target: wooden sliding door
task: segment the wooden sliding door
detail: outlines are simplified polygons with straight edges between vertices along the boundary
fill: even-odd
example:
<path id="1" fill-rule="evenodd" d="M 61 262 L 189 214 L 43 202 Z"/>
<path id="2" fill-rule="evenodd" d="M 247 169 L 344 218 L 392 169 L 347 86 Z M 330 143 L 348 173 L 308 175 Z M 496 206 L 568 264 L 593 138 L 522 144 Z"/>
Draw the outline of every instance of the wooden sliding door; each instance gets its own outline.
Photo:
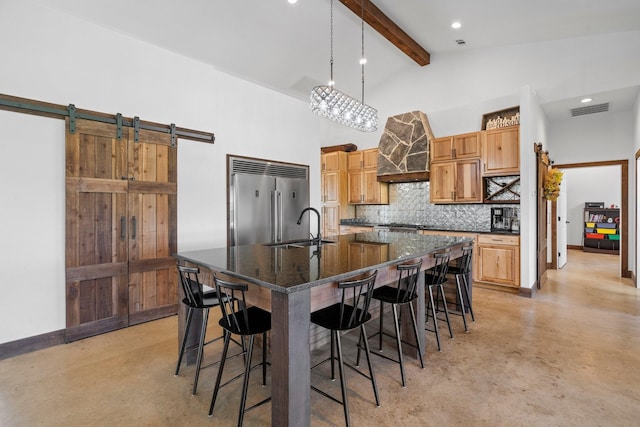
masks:
<path id="1" fill-rule="evenodd" d="M 177 309 L 175 261 L 170 257 L 176 250 L 176 147 L 171 147 L 169 134 L 140 130 L 136 142 L 133 137 L 133 129 L 121 128 L 121 137 L 117 138 L 117 126 L 93 121 L 76 120 L 74 133 L 66 132 L 66 337 L 67 342 L 175 313 Z"/>

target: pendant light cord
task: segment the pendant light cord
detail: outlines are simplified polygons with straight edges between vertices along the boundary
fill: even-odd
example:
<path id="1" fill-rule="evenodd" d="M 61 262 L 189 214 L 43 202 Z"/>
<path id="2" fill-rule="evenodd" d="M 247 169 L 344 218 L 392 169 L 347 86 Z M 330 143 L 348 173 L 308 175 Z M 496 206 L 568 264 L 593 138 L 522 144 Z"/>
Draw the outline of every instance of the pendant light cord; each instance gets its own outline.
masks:
<path id="1" fill-rule="evenodd" d="M 362 104 L 364 104 L 365 79 L 365 59 L 364 36 L 364 4 L 365 0 L 361 0 L 361 47 L 362 51 L 361 62 L 361 69 L 362 91 Z"/>
<path id="2" fill-rule="evenodd" d="M 333 56 L 333 0 L 331 0 L 330 5 L 330 79 L 329 86 L 333 87 L 334 85 L 333 70 L 334 61 Z"/>

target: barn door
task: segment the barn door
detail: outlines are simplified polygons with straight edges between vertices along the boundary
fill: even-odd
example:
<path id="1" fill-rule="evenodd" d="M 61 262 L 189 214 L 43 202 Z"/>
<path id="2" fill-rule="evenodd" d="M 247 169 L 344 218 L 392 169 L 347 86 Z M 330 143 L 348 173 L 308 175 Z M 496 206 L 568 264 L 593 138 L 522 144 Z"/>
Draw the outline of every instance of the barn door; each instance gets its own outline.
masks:
<path id="1" fill-rule="evenodd" d="M 68 342 L 176 313 L 177 301 L 175 261 L 172 257 L 177 248 L 176 182 L 177 148 L 171 146 L 170 134 L 140 129 L 135 139 L 133 129 L 123 127 L 118 140 L 116 126 L 93 121 L 77 120 L 74 134 L 67 131 L 66 140 L 66 341 Z"/>
<path id="2" fill-rule="evenodd" d="M 138 141 L 134 141 L 130 135 L 128 149 L 128 186 L 129 218 L 131 234 L 129 241 L 129 324 L 135 324 L 177 313 L 177 277 L 176 262 L 172 255 L 177 251 L 177 209 L 176 205 L 177 193 L 177 148 L 171 145 L 170 134 L 140 129 Z"/>
<path id="3" fill-rule="evenodd" d="M 547 234 L 547 208 L 548 202 L 543 196 L 543 190 L 544 180 L 549 167 L 549 161 L 548 154 L 542 151 L 541 143 L 536 146 L 537 170 L 537 261 L 537 272 L 536 279 L 538 290 L 542 287 L 546 279 L 547 263 L 547 247 L 548 243 Z"/>
<path id="4" fill-rule="evenodd" d="M 66 132 L 66 342 L 124 327 L 128 325 L 128 258 L 127 199 L 128 183 L 126 179 L 127 163 L 127 128 L 121 140 L 116 139 L 116 126 L 97 122 L 77 120 L 75 133 Z"/>

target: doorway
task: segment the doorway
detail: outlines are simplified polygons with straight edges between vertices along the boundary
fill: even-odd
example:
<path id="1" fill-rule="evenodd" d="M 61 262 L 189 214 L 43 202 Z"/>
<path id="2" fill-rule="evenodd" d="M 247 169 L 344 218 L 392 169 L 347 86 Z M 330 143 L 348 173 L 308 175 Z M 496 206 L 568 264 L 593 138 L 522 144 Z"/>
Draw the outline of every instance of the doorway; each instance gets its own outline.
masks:
<path id="1" fill-rule="evenodd" d="M 631 277 L 628 261 L 628 220 L 627 216 L 628 208 L 628 160 L 620 160 L 618 161 L 609 161 L 553 165 L 555 167 L 562 170 L 582 168 L 594 168 L 617 166 L 619 167 L 620 212 L 622 219 L 620 227 L 620 247 L 619 262 L 620 268 L 619 273 L 619 277 Z M 557 268 L 558 264 L 558 234 L 559 230 L 557 221 L 551 221 L 552 231 L 551 229 L 552 243 L 552 259 L 551 268 Z M 569 249 L 577 247 L 571 244 L 571 239 L 567 239 Z M 552 213 L 558 213 L 554 202 L 552 209 Z M 585 200 L 585 202 L 596 202 L 600 200 Z M 557 214 L 552 218 L 556 219 Z"/>

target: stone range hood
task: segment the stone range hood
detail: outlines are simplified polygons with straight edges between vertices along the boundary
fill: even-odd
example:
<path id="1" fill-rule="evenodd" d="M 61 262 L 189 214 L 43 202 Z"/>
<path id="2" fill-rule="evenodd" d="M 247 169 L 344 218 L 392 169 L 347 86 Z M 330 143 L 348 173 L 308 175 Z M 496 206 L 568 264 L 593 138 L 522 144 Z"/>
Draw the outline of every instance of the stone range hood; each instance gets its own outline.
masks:
<path id="1" fill-rule="evenodd" d="M 429 142 L 433 136 L 426 114 L 419 111 L 413 111 L 388 118 L 382 135 L 379 144 L 377 180 L 383 182 L 404 182 L 429 181 Z"/>

